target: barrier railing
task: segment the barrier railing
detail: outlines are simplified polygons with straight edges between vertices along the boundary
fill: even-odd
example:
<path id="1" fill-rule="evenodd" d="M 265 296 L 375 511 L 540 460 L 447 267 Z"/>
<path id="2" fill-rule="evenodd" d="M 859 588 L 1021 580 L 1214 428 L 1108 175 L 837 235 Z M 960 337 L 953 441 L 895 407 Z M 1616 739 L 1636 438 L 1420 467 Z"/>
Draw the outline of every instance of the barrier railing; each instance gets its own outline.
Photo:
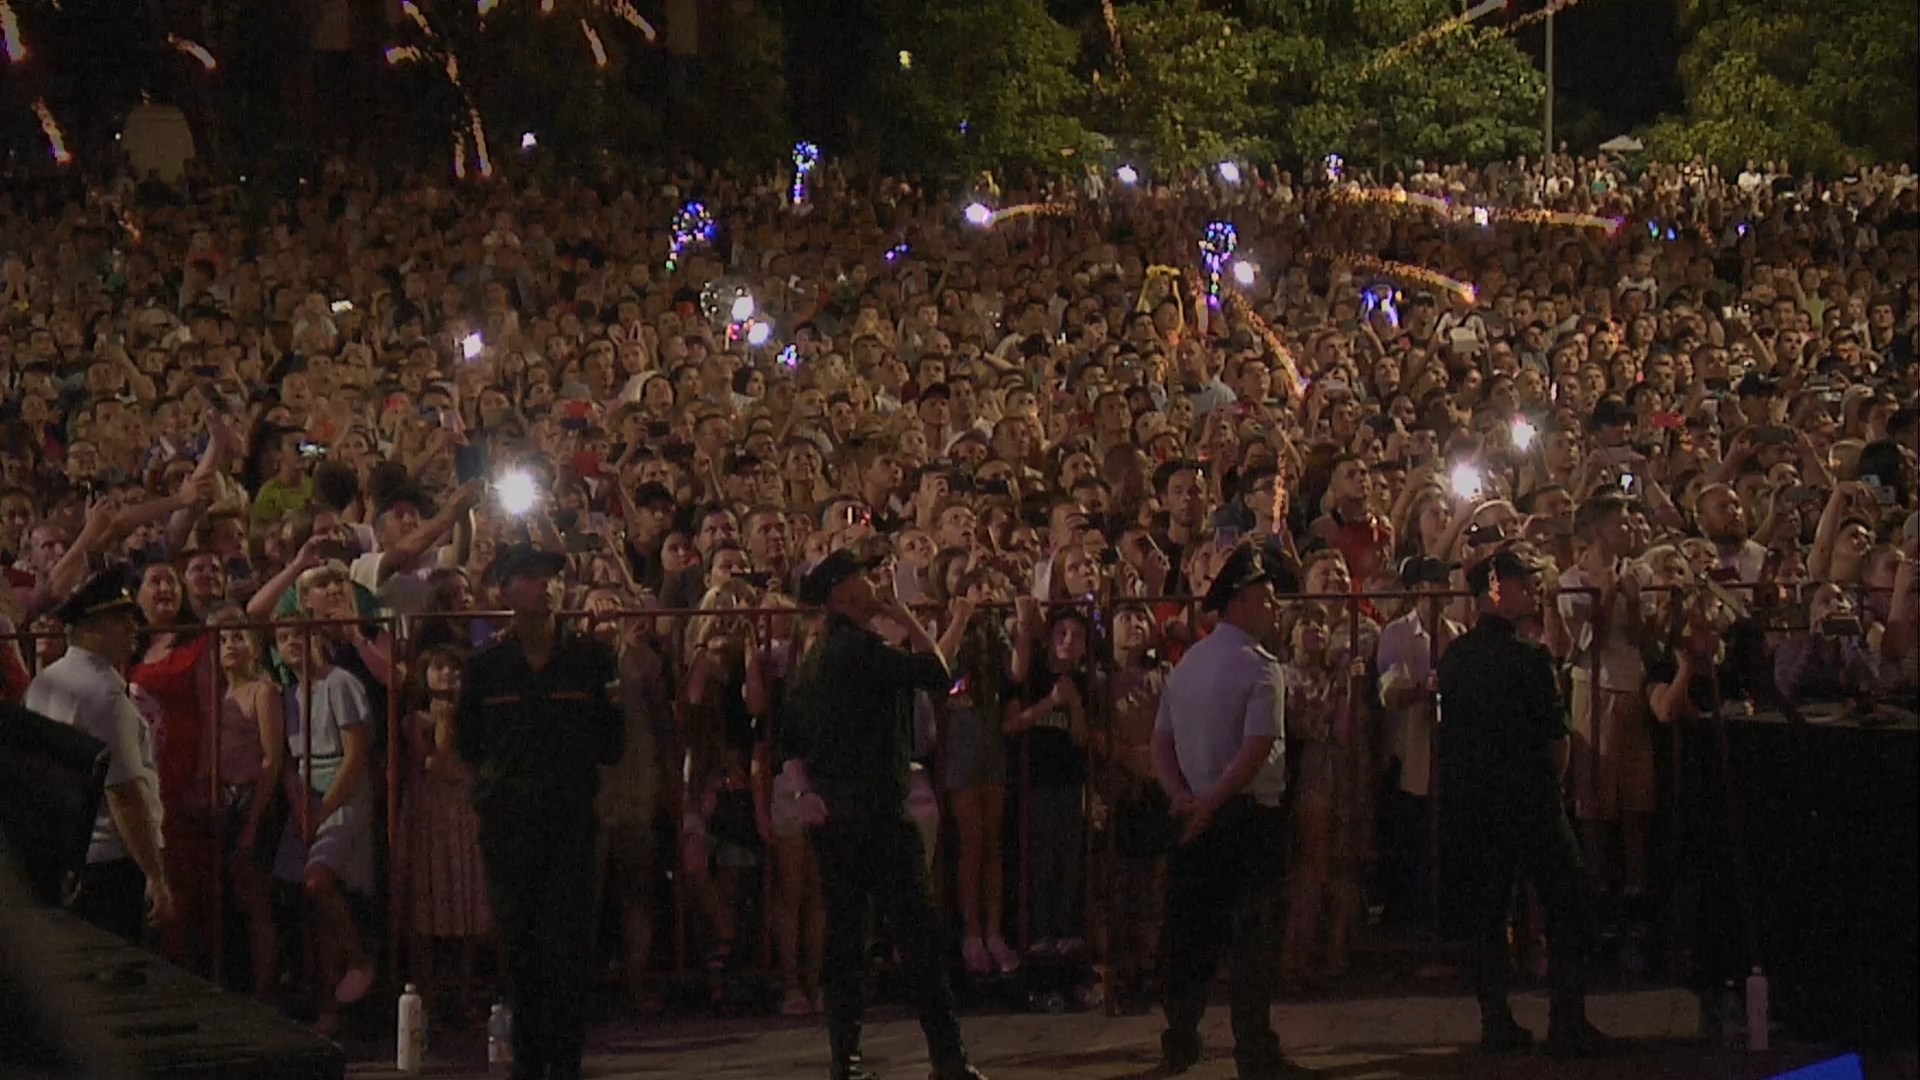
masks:
<path id="1" fill-rule="evenodd" d="M 385 914 L 387 974 L 396 975 L 404 955 L 412 962 L 405 911 L 406 882 L 392 854 L 400 849 L 403 810 L 408 794 L 403 785 L 404 741 L 401 694 L 417 659 L 418 630 L 434 622 L 487 620 L 504 625 L 508 612 L 465 611 L 408 616 L 242 620 L 207 626 L 150 627 L 147 634 L 172 633 L 177 639 L 211 635 L 198 664 L 206 667 L 208 693 L 197 703 L 205 736 L 206 790 L 210 807 L 222 806 L 220 711 L 228 688 L 216 658 L 219 632 L 267 633 L 296 628 L 309 655 L 318 636 L 333 638 L 344 628 L 362 635 L 355 652 L 386 648 L 384 738 L 367 768 L 384 767 L 384 835 L 388 862 L 382 893 L 374 898 Z M 564 611 L 558 617 L 570 622 L 613 623 L 622 648 L 653 647 L 659 651 L 673 695 L 673 723 L 666 745 L 656 746 L 658 780 L 684 812 L 694 793 L 685 789 L 689 722 L 685 692 L 678 685 L 691 663 L 685 632 L 691 620 L 705 615 L 748 620 L 755 648 L 768 652 L 776 639 L 790 642 L 774 681 L 783 681 L 797 655 L 794 638 L 780 638 L 774 621 L 808 617 L 814 613 L 790 608 L 671 610 L 638 608 L 613 611 Z M 1088 780 L 1080 786 L 1083 873 L 1082 912 L 1109 932 L 1113 924 L 1112 897 L 1100 887 L 1119 858 L 1112 814 L 1117 804 L 1120 741 L 1110 694 L 1096 693 L 1089 702 L 1083 750 Z M 1392 591 L 1368 593 L 1302 594 L 1283 597 L 1287 604 L 1314 603 L 1343 609 L 1350 649 L 1361 643 L 1363 622 L 1378 616 L 1367 608 L 1376 604 L 1430 605 L 1437 614 L 1467 596 L 1459 591 Z M 1019 740 L 1018 912 L 1019 944 L 1023 949 L 1032 942 L 1031 836 L 1032 776 L 1029 733 Z M 1208 630 L 1195 597 L 1120 598 L 1102 607 L 1083 601 L 1057 601 L 1042 606 L 1088 608 L 1104 628 L 1108 609 L 1121 604 L 1146 606 L 1161 631 L 1183 626 L 1178 643 L 1191 643 Z M 302 795 L 295 810 L 300 837 L 310 846 L 319 823 L 312 820 L 314 760 L 313 683 L 299 679 L 301 724 L 298 773 Z M 670 873 L 674 924 L 671 976 L 688 975 L 688 875 L 677 848 Z M 773 965 L 776 871 L 771 843 L 759 864 L 763 907 L 758 968 L 767 972 Z M 1727 749 L 1724 710 L 1719 708 L 1716 684 L 1714 725 L 1731 837 L 1741 839 L 1736 783 Z M 944 795 L 947 711 L 937 700 L 927 776 L 938 802 Z M 1353 713 L 1373 708 L 1368 680 L 1379 673 L 1348 663 L 1338 707 Z M 1750 960 L 1758 964 L 1760 947 L 1743 853 L 1736 852 L 1744 930 Z M 1601 769 L 1602 679 L 1587 679 L 1593 732 L 1587 743 L 1595 786 Z M 1429 860 L 1434 911 L 1439 912 L 1444 881 L 1439 813 L 1430 817 Z M 20 631 L 0 637 L 21 644 L 29 671 L 37 670 L 41 643 L 64 636 L 57 632 Z M 1109 972 L 1126 960 L 1109 949 L 1110 932 L 1091 934 L 1094 965 Z M 216 932 L 226 909 L 229 887 L 225 865 L 205 885 L 211 887 Z M 777 740 L 783 696 L 774 686 L 762 740 Z M 749 788 L 762 812 L 772 779 L 749 764 Z M 1442 780 L 1437 745 L 1428 762 L 1429 799 L 1437 805 Z M 206 953 L 215 972 L 224 964 L 224 933 L 213 932 Z M 215 850 L 224 853 L 228 839 L 225 815 L 211 814 Z M 1440 697 L 1430 680 L 1425 693 L 1435 729 L 1444 722 Z M 1605 620 L 1596 620 L 1587 655 L 1598 656 L 1607 645 Z M 1428 630 L 1430 670 L 1437 670 L 1442 648 L 1439 635 Z M 1678 766 L 1685 725 L 1673 725 L 1671 755 Z M 1708 586 L 1649 587 L 1642 593 L 1695 592 Z M 1366 786 L 1364 755 L 1354 754 L 1355 784 Z M 1371 724 L 1340 724 L 1341 731 L 1375 737 Z M 1004 617 L 1014 605 L 995 603 L 978 611 Z M 937 841 L 933 853 L 940 866 L 950 853 Z M 1598 598 L 1597 589 L 1561 590 Z M 1106 812 L 1104 827 L 1095 828 L 1097 811 Z M 1758 588 L 1752 583 L 1715 588 Z M 628 717 L 629 723 L 651 721 L 645 717 Z M 335 648 L 344 649 L 351 643 L 336 639 Z"/>

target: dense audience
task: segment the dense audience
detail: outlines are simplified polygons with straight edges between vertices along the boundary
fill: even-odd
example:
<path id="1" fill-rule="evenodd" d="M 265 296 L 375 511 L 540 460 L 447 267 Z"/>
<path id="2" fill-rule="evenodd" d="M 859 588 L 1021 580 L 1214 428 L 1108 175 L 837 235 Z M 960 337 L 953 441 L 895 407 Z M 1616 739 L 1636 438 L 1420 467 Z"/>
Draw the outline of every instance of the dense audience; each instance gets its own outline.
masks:
<path id="1" fill-rule="evenodd" d="M 297 1009 L 330 1031 L 383 964 L 404 968 L 443 1008 L 466 1008 L 491 926 L 464 768 L 451 750 L 463 655 L 495 632 L 491 553 L 525 538 L 571 555 L 567 606 L 621 652 L 629 751 L 601 783 L 606 955 L 647 1009 L 667 968 L 705 968 L 718 988 L 757 957 L 764 883 L 783 1013 L 820 1009 L 820 881 L 770 755 L 786 677 L 818 628 L 790 599 L 803 569 L 842 546 L 872 557 L 877 583 L 928 610 L 957 678 L 944 700 L 922 699 L 911 815 L 939 844 L 961 967 L 979 977 L 1099 953 L 1131 980 L 1154 969 L 1157 863 L 1171 841 L 1147 746 L 1166 671 L 1209 627 L 1192 602 L 1235 546 L 1263 546 L 1293 577 L 1282 633 L 1295 836 L 1282 975 L 1297 988 L 1336 981 L 1374 918 L 1432 924 L 1433 661 L 1470 621 L 1462 568 L 1506 539 L 1524 538 L 1555 563 L 1557 598 L 1537 632 L 1564 660 L 1573 734 L 1566 784 L 1596 881 L 1636 927 L 1677 890 L 1654 874 L 1657 733 L 1720 711 L 1792 714 L 1916 690 L 1915 343 L 1920 330 L 1920 214 L 1907 165 L 1816 179 L 1769 161 L 1740 171 L 1564 157 L 1374 177 L 1247 173 L 1014 192 L 985 177 L 965 192 L 822 166 L 797 208 L 785 179 L 678 170 L 468 183 L 331 168 L 296 186 L 10 177 L 0 225 L 0 632 L 0 684 L 12 699 L 65 647 L 54 609 L 95 569 L 124 564 L 147 628 L 127 681 L 151 731 L 174 916 L 160 931 L 167 955 Z M 1233 222 L 1239 246 L 1210 304 L 1196 244 L 1210 220 Z M 679 249 L 670 222 L 696 197 L 718 230 Z M 979 228 L 960 212 L 972 201 L 1046 207 Z M 1540 210 L 1622 219 L 1618 229 L 1541 220 Z M 380 911 L 398 912 L 404 955 L 386 956 Z M 1392 197 L 1390 189 L 1447 197 L 1457 214 Z"/>

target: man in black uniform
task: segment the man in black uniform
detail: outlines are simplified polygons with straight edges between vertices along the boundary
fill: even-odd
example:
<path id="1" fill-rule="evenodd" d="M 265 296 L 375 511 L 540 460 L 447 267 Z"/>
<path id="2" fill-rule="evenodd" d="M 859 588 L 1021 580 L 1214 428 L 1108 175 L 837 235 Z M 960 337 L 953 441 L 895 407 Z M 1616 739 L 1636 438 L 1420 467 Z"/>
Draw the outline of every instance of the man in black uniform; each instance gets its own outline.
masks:
<path id="1" fill-rule="evenodd" d="M 825 634 L 800 662 L 790 683 L 784 720 L 776 734 L 778 756 L 793 788 L 799 818 L 807 823 L 819 867 L 827 919 L 824 972 L 833 1080 L 871 1080 L 861 1061 L 861 1031 L 864 1018 L 865 946 L 869 915 L 875 909 L 904 953 L 904 974 L 927 1041 L 934 1080 L 985 1080 L 966 1060 L 932 909 L 923 842 L 907 813 L 913 692 L 946 692 L 951 676 L 936 644 L 903 603 L 880 601 L 867 574 L 876 563 L 837 549 L 810 570 L 801 583 L 800 601 L 826 607 Z M 892 647 L 870 626 L 877 621 L 892 622 L 906 631 L 911 652 Z"/>
<path id="2" fill-rule="evenodd" d="M 1462 847 L 1462 898 L 1475 955 L 1475 985 L 1482 1016 L 1481 1051 L 1492 1054 L 1522 1053 L 1533 1047 L 1533 1034 L 1514 1020 L 1508 998 L 1512 976 L 1507 931 L 1517 872 L 1533 883 L 1547 916 L 1552 981 L 1550 1028 L 1545 1050 L 1556 1056 L 1585 1057 L 1616 1053 L 1622 1044 L 1594 1029 L 1585 1016 L 1585 962 L 1591 950 L 1592 916 L 1579 847 L 1566 814 L 1560 786 L 1560 763 L 1568 726 L 1551 656 L 1544 646 L 1519 635 L 1517 622 L 1539 615 L 1541 566 L 1526 547 L 1508 542 L 1468 569 L 1468 586 L 1479 601 L 1479 621 L 1444 654 L 1437 672 L 1444 719 L 1440 727 L 1443 764 L 1442 798 Z"/>
<path id="3" fill-rule="evenodd" d="M 625 743 L 615 654 L 604 643 L 560 628 L 556 618 L 566 557 L 518 543 L 499 554 L 490 570 L 514 616 L 509 629 L 469 659 L 463 679 L 455 732 L 458 753 L 475 771 L 473 795 L 493 907 L 504 940 L 515 1015 L 513 1077 L 567 1080 L 581 1076 L 584 1000 L 587 992 L 596 852 L 595 798 L 599 767 L 619 761 Z"/>

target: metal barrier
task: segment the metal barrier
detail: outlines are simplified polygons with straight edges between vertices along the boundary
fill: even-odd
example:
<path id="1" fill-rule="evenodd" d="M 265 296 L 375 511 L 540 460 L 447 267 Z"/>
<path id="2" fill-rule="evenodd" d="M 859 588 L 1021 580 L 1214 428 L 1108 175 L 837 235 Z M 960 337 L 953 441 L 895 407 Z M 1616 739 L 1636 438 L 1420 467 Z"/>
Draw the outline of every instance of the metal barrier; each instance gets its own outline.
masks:
<path id="1" fill-rule="evenodd" d="M 384 832 L 389 865 L 383 895 L 375 898 L 386 910 L 386 972 L 398 984 L 399 957 L 409 955 L 400 868 L 391 856 L 400 846 L 401 815 L 407 793 L 402 784 L 403 744 L 401 694 L 416 660 L 417 629 L 435 621 L 507 620 L 510 613 L 469 611 L 365 618 L 246 620 L 213 625 L 148 628 L 146 634 L 212 635 L 207 654 L 197 662 L 211 668 L 210 694 L 201 703 L 211 765 L 206 781 L 210 806 L 221 806 L 220 711 L 227 689 L 217 661 L 218 634 L 225 631 L 272 632 L 290 627 L 301 630 L 303 647 L 311 650 L 315 636 L 344 627 L 372 628 L 385 633 L 396 654 L 387 663 L 384 756 L 385 781 Z M 1110 895 L 1099 887 L 1117 856 L 1115 828 L 1092 829 L 1096 796 L 1109 813 L 1116 804 L 1113 760 L 1119 747 L 1109 694 L 1095 694 L 1088 704 L 1084 751 L 1089 781 L 1081 786 L 1084 874 L 1084 914 L 1111 928 Z M 560 619 L 646 624 L 635 630 L 658 643 L 674 684 L 688 669 L 685 632 L 691 619 L 707 614 L 751 620 L 757 648 L 775 639 L 773 620 L 811 616 L 811 612 L 789 608 L 665 610 L 639 608 L 614 611 L 564 611 Z M 1431 592 L 1392 591 L 1371 593 L 1301 594 L 1282 598 L 1288 603 L 1317 603 L 1344 607 L 1350 646 L 1360 642 L 1364 606 L 1377 602 L 1431 603 L 1437 611 L 1468 594 L 1457 591 Z M 1019 919 L 1021 948 L 1032 942 L 1029 820 L 1033 784 L 1027 734 L 1020 743 Z M 683 809 L 691 793 L 684 789 L 687 710 L 685 694 L 675 690 L 673 738 L 656 749 L 660 782 L 678 794 Z M 1160 597 L 1116 600 L 1148 608 L 1163 629 L 1181 619 L 1195 641 L 1203 625 L 1196 597 Z M 672 976 L 688 975 L 685 877 L 677 848 L 670 874 L 675 919 Z M 764 906 L 759 968 L 770 969 L 775 871 L 770 846 L 760 865 Z M 302 742 L 299 770 L 303 792 L 312 793 L 313 759 L 312 682 L 302 680 Z M 1725 716 L 1716 707 L 1715 726 L 1732 836 L 1740 837 L 1735 781 L 1727 754 Z M 945 708 L 937 708 L 929 778 L 937 800 L 944 798 Z M 1597 787 L 1601 762 L 1601 679 L 1589 679 L 1593 733 L 1589 741 L 1593 781 Z M 1746 937 L 1752 961 L 1759 964 L 1759 947 L 1744 857 L 1737 854 Z M 1363 708 L 1366 672 L 1349 664 L 1338 706 L 1350 714 Z M 1443 885 L 1439 814 L 1434 813 L 1429 834 L 1431 882 L 1437 912 Z M 38 642 L 64 635 L 21 630 L 0 638 L 26 644 L 24 660 L 30 673 L 38 667 Z M 225 866 L 211 884 L 215 914 L 223 919 L 228 895 Z M 764 739 L 777 740 L 783 694 L 772 692 Z M 297 809 L 301 837 L 310 845 L 316 829 L 309 797 Z M 1438 800 L 1441 779 L 1437 744 L 1429 760 L 1429 800 Z M 1109 952 L 1100 933 L 1092 960 L 1098 967 L 1112 971 L 1118 958 Z M 215 849 L 223 852 L 227 839 L 224 815 L 213 814 Z M 748 790 L 761 800 L 773 777 L 753 772 Z M 215 972 L 223 965 L 223 933 L 212 935 L 211 961 Z M 1597 656 L 1606 644 L 1604 620 L 1596 620 L 1590 654 Z M 1427 691 L 1436 727 L 1442 722 L 1443 703 L 1430 682 Z M 1440 654 L 1439 635 L 1429 632 L 1430 663 L 1436 671 Z M 1066 601 L 1043 606 L 1088 608 L 1098 617 L 1098 608 L 1086 601 Z M 1704 590 L 1706 586 L 1642 589 L 1643 594 Z M 1356 783 L 1364 785 L 1364 757 L 1355 754 Z M 1682 731 L 1675 725 L 1672 755 L 1680 761 Z M 1014 604 L 983 606 L 980 611 L 1004 615 Z M 1358 733 L 1366 726 L 1348 722 L 1342 730 Z M 1598 597 L 1597 589 L 1561 590 Z M 1758 583 L 1716 587 L 1760 588 Z M 936 859 L 947 854 L 936 846 Z"/>

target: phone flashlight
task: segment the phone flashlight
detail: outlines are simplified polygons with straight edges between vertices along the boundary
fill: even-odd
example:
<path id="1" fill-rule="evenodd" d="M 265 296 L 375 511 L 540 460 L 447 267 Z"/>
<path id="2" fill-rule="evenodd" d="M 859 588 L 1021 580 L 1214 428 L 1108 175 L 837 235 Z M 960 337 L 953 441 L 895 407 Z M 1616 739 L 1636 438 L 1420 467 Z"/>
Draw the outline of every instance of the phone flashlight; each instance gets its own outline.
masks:
<path id="1" fill-rule="evenodd" d="M 461 341 L 462 354 L 465 359 L 470 361 L 476 358 L 482 351 L 484 347 L 484 341 L 478 332 L 467 334 Z"/>
<path id="2" fill-rule="evenodd" d="M 1513 420 L 1511 427 L 1512 444 L 1516 449 L 1524 451 L 1530 448 L 1537 434 L 1535 426 L 1525 417 L 1518 417 Z"/>
<path id="3" fill-rule="evenodd" d="M 495 480 L 494 487 L 501 508 L 510 515 L 522 516 L 532 509 L 537 499 L 538 487 L 532 475 L 524 470 L 511 470 L 503 473 Z"/>
<path id="4" fill-rule="evenodd" d="M 1455 497 L 1462 499 L 1477 499 L 1483 490 L 1484 480 L 1480 469 L 1468 463 L 1462 463 L 1453 467 L 1449 477 L 1451 490 Z"/>

